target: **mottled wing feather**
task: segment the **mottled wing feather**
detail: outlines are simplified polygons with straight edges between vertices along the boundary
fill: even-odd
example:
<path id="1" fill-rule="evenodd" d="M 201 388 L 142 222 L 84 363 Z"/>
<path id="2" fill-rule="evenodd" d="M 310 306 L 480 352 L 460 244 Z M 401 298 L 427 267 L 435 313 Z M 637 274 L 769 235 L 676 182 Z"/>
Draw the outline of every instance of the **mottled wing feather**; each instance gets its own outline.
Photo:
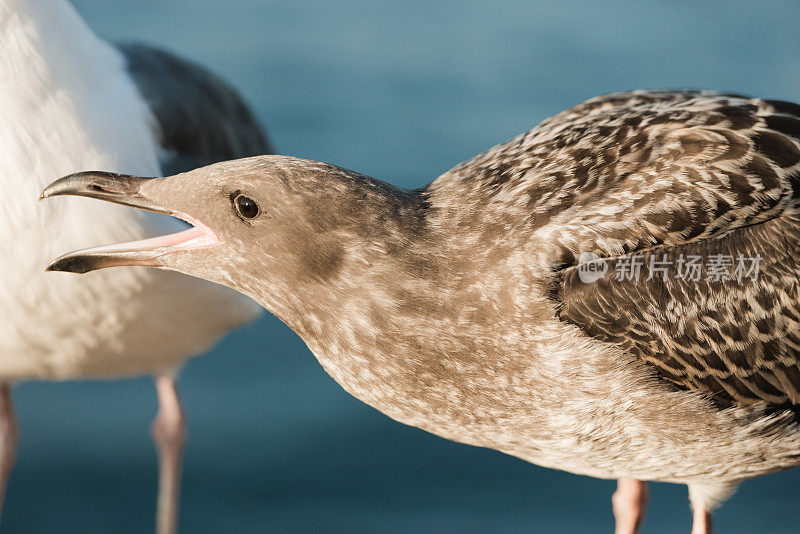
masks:
<path id="1" fill-rule="evenodd" d="M 656 247 L 628 255 L 595 262 L 596 267 L 605 262 L 608 270 L 600 280 L 585 277 L 583 282 L 578 266 L 561 271 L 557 295 L 560 319 L 578 326 L 590 336 L 620 345 L 654 366 L 661 376 L 680 387 L 703 393 L 723 405 L 746 404 L 763 401 L 773 406 L 800 405 L 800 267 L 796 264 L 800 249 L 800 219 L 796 215 L 781 217 L 755 225 L 737 229 L 724 236 L 673 246 Z M 687 267 L 692 260 L 701 270 Z"/>
<path id="2" fill-rule="evenodd" d="M 677 386 L 702 393 L 725 405 L 765 402 L 773 406 L 800 405 L 800 324 L 798 248 L 800 224 L 797 214 L 800 170 L 800 107 L 790 103 L 698 92 L 635 92 L 594 99 L 554 117 L 529 134 L 538 139 L 534 151 L 550 152 L 563 169 L 529 185 L 533 215 L 540 218 L 538 232 L 548 235 L 555 245 L 553 266 L 559 269 L 554 294 L 561 319 L 578 326 L 591 336 L 620 345 L 654 366 L 660 375 Z M 730 273 L 742 262 L 759 258 L 758 278 L 717 280 L 703 272 L 698 280 L 678 277 L 676 263 L 687 256 L 699 256 L 706 269 L 711 256 L 731 258 Z M 591 252 L 607 260 L 609 271 L 603 279 L 589 284 L 581 282 L 576 260 L 582 252 Z M 639 279 L 618 279 L 631 265 L 632 255 L 643 263 Z M 650 260 L 674 265 L 665 275 L 663 269 L 650 276 Z M 533 166 L 547 164 L 532 160 Z"/>
<path id="3" fill-rule="evenodd" d="M 159 126 L 164 156 L 161 169 L 166 175 L 181 172 L 220 161 L 272 153 L 272 149 L 262 129 L 236 90 L 203 67 L 163 50 L 140 44 L 127 43 L 116 45 L 127 61 L 127 68 L 140 92 L 150 106 Z"/>
<path id="4" fill-rule="evenodd" d="M 607 342 L 619 344 L 646 361 L 674 385 L 707 395 L 724 404 L 746 404 L 763 400 L 771 405 L 800 404 L 800 374 L 798 370 L 798 268 L 795 261 L 798 236 L 798 197 L 800 190 L 800 107 L 792 103 L 697 91 L 638 91 L 598 97 L 559 114 L 526 133 L 453 168 L 430 184 L 428 189 L 482 208 L 465 210 L 447 205 L 438 224 L 478 227 L 487 238 L 530 249 L 538 261 L 547 261 L 554 275 L 552 293 L 562 319 Z M 763 257 L 762 274 L 755 284 L 677 280 L 605 281 L 585 286 L 576 280 L 575 267 L 584 251 L 608 259 L 641 252 L 648 261 L 652 254 L 715 253 L 737 256 L 758 253 Z M 623 260 L 611 259 L 611 271 Z"/>
<path id="5" fill-rule="evenodd" d="M 551 118 L 529 132 L 453 168 L 429 185 L 433 189 L 450 189 L 453 196 L 470 198 L 469 205 L 486 205 L 486 224 L 508 216 L 509 222 L 521 220 L 559 246 L 557 264 L 572 265 L 580 252 L 591 251 L 603 256 L 612 256 L 661 244 L 676 244 L 711 236 L 771 218 L 796 201 L 800 148 L 795 139 L 800 131 L 800 107 L 791 104 L 702 92 L 636 92 L 596 98 Z"/>

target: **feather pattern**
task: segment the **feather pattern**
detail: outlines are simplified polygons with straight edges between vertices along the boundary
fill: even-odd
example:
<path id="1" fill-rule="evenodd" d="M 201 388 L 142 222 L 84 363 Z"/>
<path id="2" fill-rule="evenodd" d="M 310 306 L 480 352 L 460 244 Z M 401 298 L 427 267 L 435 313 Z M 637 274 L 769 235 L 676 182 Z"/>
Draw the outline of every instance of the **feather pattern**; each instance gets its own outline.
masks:
<path id="1" fill-rule="evenodd" d="M 529 132 L 453 168 L 423 188 L 410 192 L 332 165 L 281 156 L 266 156 L 221 163 L 149 183 L 150 194 L 174 209 L 212 225 L 223 243 L 192 261 L 173 256 L 171 268 L 232 287 L 254 298 L 292 328 L 306 343 L 328 373 L 350 393 L 394 419 L 456 441 L 495 449 L 537 464 L 595 476 L 689 483 L 693 507 L 710 510 L 744 479 L 798 465 L 800 442 L 795 409 L 800 391 L 797 363 L 798 282 L 795 250 L 800 232 L 795 179 L 799 158 L 796 105 L 713 93 L 682 91 L 636 92 L 599 97 L 549 119 Z M 245 191 L 270 213 L 250 226 L 230 213 L 228 195 L 210 195 L 208 191 Z M 664 276 L 657 268 L 666 256 L 672 268 L 687 271 L 695 257 L 716 265 L 697 276 Z M 740 258 L 761 258 L 758 269 L 735 270 Z M 639 277 L 625 274 L 638 261 Z"/>
<path id="2" fill-rule="evenodd" d="M 519 192 L 530 208 L 525 224 L 539 237 L 547 236 L 553 270 L 553 297 L 562 321 L 577 325 L 589 336 L 620 345 L 655 368 L 663 379 L 679 387 L 704 394 L 726 407 L 764 402 L 773 408 L 800 404 L 798 269 L 796 262 L 800 222 L 796 211 L 800 186 L 800 106 L 791 103 L 696 91 L 638 91 L 597 97 L 553 117 L 527 133 L 454 169 L 439 188 L 457 176 L 471 176 L 460 185 L 476 187 L 469 193 L 500 200 L 511 191 Z M 607 276 L 590 283 L 581 282 L 579 257 L 584 252 L 600 258 Z M 698 258 L 707 269 L 711 260 L 726 263 L 726 272 L 679 273 L 689 258 Z M 758 263 L 756 276 L 734 276 L 744 260 Z M 511 207 L 500 202 L 500 211 Z"/>

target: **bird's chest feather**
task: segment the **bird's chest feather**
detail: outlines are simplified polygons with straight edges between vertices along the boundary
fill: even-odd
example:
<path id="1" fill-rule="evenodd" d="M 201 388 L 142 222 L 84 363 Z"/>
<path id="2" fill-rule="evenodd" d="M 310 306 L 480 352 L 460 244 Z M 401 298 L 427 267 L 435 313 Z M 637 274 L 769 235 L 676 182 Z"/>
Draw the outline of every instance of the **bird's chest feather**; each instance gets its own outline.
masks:
<path id="1" fill-rule="evenodd" d="M 642 478 L 685 481 L 712 473 L 721 478 L 736 478 L 739 473 L 755 469 L 772 470 L 792 465 L 798 438 L 794 434 L 775 439 L 767 448 L 757 439 L 764 422 L 751 414 L 716 413 L 706 401 L 654 382 L 649 369 L 636 363 L 619 349 L 592 343 L 568 326 L 553 321 L 534 334 L 524 329 L 501 333 L 503 325 L 456 332 L 439 325 L 422 325 L 415 331 L 369 339 L 368 330 L 342 322 L 329 328 L 338 333 L 307 342 L 327 372 L 348 392 L 395 420 L 458 442 L 496 449 L 536 464 L 599 477 L 638 476 Z M 719 463 L 720 448 L 729 460 L 724 467 Z"/>
<path id="2" fill-rule="evenodd" d="M 591 387 L 579 376 L 582 371 L 560 353 L 547 353 L 544 339 L 512 321 L 446 321 L 399 315 L 377 326 L 368 316 L 375 316 L 374 309 L 371 314 L 327 323 L 324 335 L 307 338 L 309 346 L 329 374 L 351 394 L 396 420 L 456 441 L 501 449 L 510 447 L 531 452 L 546 446 L 557 449 L 571 441 L 586 441 L 592 433 L 591 425 L 563 425 L 564 421 L 581 419 L 568 388 L 581 388 L 579 396 L 585 399 L 592 396 Z M 472 309 L 467 315 L 482 317 L 488 312 Z M 604 401 L 598 389 L 598 401 Z"/>

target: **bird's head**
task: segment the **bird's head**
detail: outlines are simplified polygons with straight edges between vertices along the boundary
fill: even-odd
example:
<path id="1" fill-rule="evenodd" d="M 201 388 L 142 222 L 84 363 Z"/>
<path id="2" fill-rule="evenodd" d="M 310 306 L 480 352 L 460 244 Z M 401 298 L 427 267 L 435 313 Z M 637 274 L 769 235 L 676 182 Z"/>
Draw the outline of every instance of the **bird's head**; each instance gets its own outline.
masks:
<path id="1" fill-rule="evenodd" d="M 363 230 L 365 209 L 386 210 L 382 203 L 393 202 L 396 190 L 386 184 L 328 164 L 281 156 L 260 156 L 216 164 L 166 178 L 146 178 L 102 172 L 80 172 L 57 180 L 43 191 L 42 198 L 63 195 L 85 196 L 162 213 L 184 220 L 193 226 L 182 232 L 139 241 L 98 247 L 65 254 L 48 266 L 47 270 L 83 273 L 107 267 L 138 265 L 174 270 L 232 287 L 258 299 L 254 289 L 269 286 L 274 297 L 296 289 L 297 282 L 324 283 L 338 276 L 348 254 L 348 247 Z"/>

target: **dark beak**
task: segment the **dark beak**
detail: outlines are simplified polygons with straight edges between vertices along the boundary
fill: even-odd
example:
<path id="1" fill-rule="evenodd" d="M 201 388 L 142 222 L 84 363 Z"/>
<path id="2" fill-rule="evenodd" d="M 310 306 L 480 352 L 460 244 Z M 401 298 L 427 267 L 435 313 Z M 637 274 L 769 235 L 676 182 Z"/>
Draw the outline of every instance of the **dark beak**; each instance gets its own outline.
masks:
<path id="1" fill-rule="evenodd" d="M 147 178 L 96 171 L 71 174 L 52 183 L 42 192 L 40 199 L 62 195 L 83 196 L 170 215 L 181 219 L 192 224 L 194 228 L 173 234 L 132 242 L 91 248 L 70 253 L 58 258 L 47 267 L 46 271 L 63 271 L 77 273 L 84 273 L 103 268 L 119 266 L 141 266 L 166 267 L 165 258 L 173 252 L 213 246 L 219 244 L 220 240 L 211 229 L 189 216 L 163 207 L 146 196 L 143 192 L 143 186 L 157 184 L 163 178 Z"/>
<path id="2" fill-rule="evenodd" d="M 142 185 L 156 178 L 150 178 L 118 174 L 100 171 L 89 171 L 71 174 L 55 181 L 45 188 L 40 196 L 40 200 L 55 196 L 64 195 L 83 196 L 98 199 L 129 206 L 168 214 L 168 210 L 161 208 L 141 194 Z"/>

